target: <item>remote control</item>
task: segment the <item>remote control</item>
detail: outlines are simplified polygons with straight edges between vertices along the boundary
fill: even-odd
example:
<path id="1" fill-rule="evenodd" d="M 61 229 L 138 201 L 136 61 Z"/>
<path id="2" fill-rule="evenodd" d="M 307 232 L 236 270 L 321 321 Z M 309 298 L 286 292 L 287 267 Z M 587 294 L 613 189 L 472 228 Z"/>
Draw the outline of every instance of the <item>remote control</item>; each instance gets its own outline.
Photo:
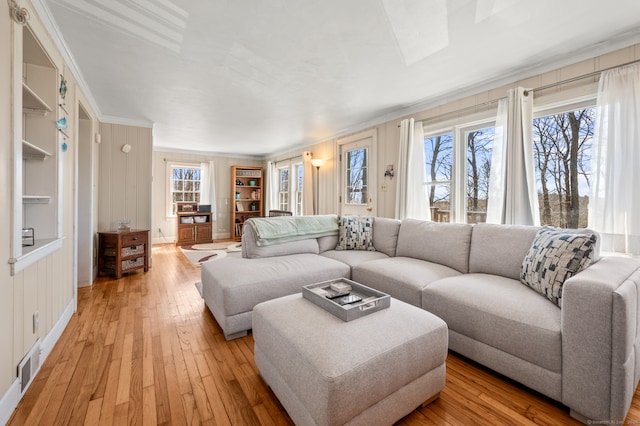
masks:
<path id="1" fill-rule="evenodd" d="M 340 292 L 328 294 L 325 297 L 329 299 L 335 299 L 340 297 L 347 296 L 351 293 L 347 291 L 345 292 Z"/>
<path id="2" fill-rule="evenodd" d="M 334 299 L 332 300 L 340 305 L 344 305 L 356 303 L 361 301 L 362 299 L 361 297 L 354 295 L 349 295 Z"/>

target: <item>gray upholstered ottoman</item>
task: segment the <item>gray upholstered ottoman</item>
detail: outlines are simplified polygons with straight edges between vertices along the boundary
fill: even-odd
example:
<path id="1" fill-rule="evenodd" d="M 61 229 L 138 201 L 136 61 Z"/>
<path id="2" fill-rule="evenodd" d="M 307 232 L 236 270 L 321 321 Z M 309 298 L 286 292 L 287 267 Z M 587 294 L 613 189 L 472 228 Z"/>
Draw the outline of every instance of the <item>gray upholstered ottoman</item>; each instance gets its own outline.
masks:
<path id="1" fill-rule="evenodd" d="M 445 385 L 448 332 L 445 322 L 424 310 L 394 299 L 389 308 L 349 322 L 344 322 L 297 294 L 265 302 L 256 306 L 253 311 L 253 334 L 255 342 L 255 360 L 261 375 L 274 392 L 296 425 L 390 424 L 402 418 L 419 406 L 434 400 Z"/>

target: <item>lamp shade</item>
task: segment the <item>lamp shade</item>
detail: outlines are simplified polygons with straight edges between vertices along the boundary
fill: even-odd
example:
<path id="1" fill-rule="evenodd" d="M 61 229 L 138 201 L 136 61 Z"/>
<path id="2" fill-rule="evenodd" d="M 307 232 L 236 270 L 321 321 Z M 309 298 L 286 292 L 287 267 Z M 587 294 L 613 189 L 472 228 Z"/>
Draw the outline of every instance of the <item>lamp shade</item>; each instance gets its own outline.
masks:
<path id="1" fill-rule="evenodd" d="M 324 162 L 322 159 L 312 159 L 311 162 L 314 167 L 318 168 L 322 166 L 323 166 Z"/>

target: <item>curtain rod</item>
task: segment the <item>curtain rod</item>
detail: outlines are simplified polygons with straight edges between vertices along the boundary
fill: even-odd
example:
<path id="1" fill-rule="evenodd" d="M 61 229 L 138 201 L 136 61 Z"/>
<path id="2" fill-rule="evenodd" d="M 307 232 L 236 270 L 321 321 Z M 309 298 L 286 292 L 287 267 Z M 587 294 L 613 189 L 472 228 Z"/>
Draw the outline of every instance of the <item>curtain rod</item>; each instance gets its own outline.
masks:
<path id="1" fill-rule="evenodd" d="M 571 78 L 536 88 L 523 91 L 525 95 L 531 91 L 535 92 L 540 91 L 559 86 L 560 85 L 569 83 L 592 77 L 599 75 L 604 72 L 620 68 L 638 63 L 640 63 L 640 60 L 636 60 L 622 64 L 610 67 L 597 71 L 592 72 L 584 75 Z"/>
<path id="2" fill-rule="evenodd" d="M 295 156 L 283 159 L 276 161 L 272 162 L 277 165 L 279 163 L 293 160 L 294 159 L 302 158 L 304 156 L 302 155 L 299 155 Z"/>
<path id="3" fill-rule="evenodd" d="M 640 62 L 640 60 L 635 60 L 630 62 L 596 71 L 584 75 L 571 78 L 532 89 L 525 90 L 524 93 L 526 96 L 530 92 L 535 92 L 544 90 L 583 79 L 584 79 L 596 76 L 603 72 L 612 70 L 635 64 Z M 432 120 L 471 110 L 496 103 L 507 97 L 505 97 L 470 106 L 425 118 L 422 121 Z"/>

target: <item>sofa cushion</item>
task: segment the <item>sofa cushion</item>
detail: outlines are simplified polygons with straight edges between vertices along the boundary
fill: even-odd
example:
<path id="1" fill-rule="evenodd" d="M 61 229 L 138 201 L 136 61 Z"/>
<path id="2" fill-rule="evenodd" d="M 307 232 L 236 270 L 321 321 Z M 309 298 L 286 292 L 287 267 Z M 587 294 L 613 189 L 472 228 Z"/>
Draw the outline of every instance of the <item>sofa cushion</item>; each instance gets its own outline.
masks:
<path id="1" fill-rule="evenodd" d="M 469 273 L 482 273 L 499 275 L 505 277 L 520 280 L 522 262 L 530 248 L 539 227 L 518 225 L 503 225 L 480 223 L 473 226 L 469 260 Z"/>
<path id="2" fill-rule="evenodd" d="M 518 280 L 487 274 L 468 274 L 441 279 L 425 287 L 423 294 L 423 308 L 442 318 L 452 330 L 470 338 L 479 341 L 553 372 L 561 372 L 562 356 L 561 333 L 561 310 L 543 296 L 522 285 Z"/>
<path id="3" fill-rule="evenodd" d="M 521 281 L 525 284 L 544 296 L 561 308 L 562 296 L 562 288 L 565 281 L 588 266 L 593 258 L 596 241 L 596 237 L 593 233 L 585 234 L 572 233 L 559 229 L 542 228 L 538 231 L 529 251 L 522 263 Z"/>
<path id="4" fill-rule="evenodd" d="M 402 221 L 397 219 L 384 218 L 376 217 L 374 222 L 373 243 L 376 251 L 382 252 L 391 257 L 395 257 L 399 231 Z"/>
<path id="5" fill-rule="evenodd" d="M 363 250 L 374 251 L 373 238 L 373 231 L 374 217 L 345 216 L 340 216 L 338 220 L 339 238 L 335 250 Z"/>
<path id="6" fill-rule="evenodd" d="M 214 262 L 206 262 L 202 264 L 202 271 L 203 295 L 208 304 L 218 304 L 222 313 L 227 316 L 233 315 L 249 311 L 258 303 L 302 291 L 302 286 L 341 277 L 350 278 L 350 267 L 344 263 L 325 257 L 312 254 L 298 254 L 293 255 L 254 259 L 249 259 L 237 257 L 227 257 Z"/>
<path id="7" fill-rule="evenodd" d="M 391 257 L 384 259 L 362 263 L 352 268 L 352 280 L 386 293 L 393 297 L 422 308 L 422 290 L 431 283 L 442 278 L 461 275 L 457 270 L 446 266 L 408 257 Z"/>
<path id="8" fill-rule="evenodd" d="M 322 253 L 329 250 L 335 250 L 335 248 L 338 243 L 338 235 L 333 235 L 335 236 L 329 236 L 319 237 L 317 240 L 319 248 L 319 253 Z"/>
<path id="9" fill-rule="evenodd" d="M 463 273 L 468 272 L 469 252 L 471 238 L 472 226 L 468 224 L 440 223 L 409 219 L 404 219 L 400 227 L 396 256 L 409 257 L 428 261 L 447 266 Z"/>
<path id="10" fill-rule="evenodd" d="M 340 261 L 352 267 L 356 266 L 362 263 L 374 260 L 389 258 L 389 256 L 381 252 L 376 251 L 356 250 L 329 250 L 322 253 L 319 255 Z"/>

